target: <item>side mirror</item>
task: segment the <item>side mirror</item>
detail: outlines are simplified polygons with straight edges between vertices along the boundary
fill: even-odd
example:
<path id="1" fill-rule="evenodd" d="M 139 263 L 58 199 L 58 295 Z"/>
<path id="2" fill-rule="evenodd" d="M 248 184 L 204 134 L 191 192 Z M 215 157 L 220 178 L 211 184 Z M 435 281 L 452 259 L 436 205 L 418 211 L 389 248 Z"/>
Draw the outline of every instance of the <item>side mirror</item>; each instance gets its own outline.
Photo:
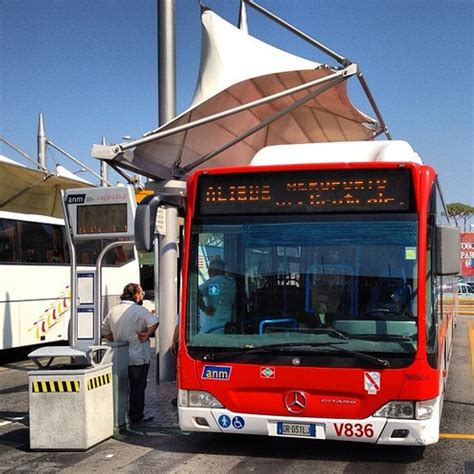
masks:
<path id="1" fill-rule="evenodd" d="M 135 241 L 137 250 L 145 251 L 149 252 L 153 250 L 153 243 L 155 234 L 166 235 L 166 226 L 165 205 L 173 206 L 177 208 L 178 212 L 184 215 L 184 202 L 182 196 L 169 195 L 165 194 L 146 196 L 137 206 L 135 217 Z"/>
<path id="2" fill-rule="evenodd" d="M 460 232 L 459 228 L 451 226 L 435 226 L 435 246 L 434 250 L 435 254 L 435 264 L 434 273 L 439 276 L 446 275 L 457 275 L 460 271 Z"/>
<path id="3" fill-rule="evenodd" d="M 156 219 L 158 208 L 162 202 L 159 196 L 147 196 L 137 206 L 135 218 L 135 241 L 137 250 L 149 252 L 153 250 L 153 244 L 155 232 Z"/>

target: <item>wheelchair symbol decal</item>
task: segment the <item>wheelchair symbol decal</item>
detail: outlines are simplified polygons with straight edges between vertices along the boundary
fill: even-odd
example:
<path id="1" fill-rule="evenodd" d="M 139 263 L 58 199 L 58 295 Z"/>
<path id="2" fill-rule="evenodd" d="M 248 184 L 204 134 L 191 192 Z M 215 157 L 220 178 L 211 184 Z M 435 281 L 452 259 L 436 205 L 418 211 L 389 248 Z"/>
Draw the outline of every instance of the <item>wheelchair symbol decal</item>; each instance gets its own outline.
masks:
<path id="1" fill-rule="evenodd" d="M 245 422 L 243 418 L 239 416 L 235 416 L 232 420 L 232 424 L 235 429 L 243 429 L 245 425 Z"/>

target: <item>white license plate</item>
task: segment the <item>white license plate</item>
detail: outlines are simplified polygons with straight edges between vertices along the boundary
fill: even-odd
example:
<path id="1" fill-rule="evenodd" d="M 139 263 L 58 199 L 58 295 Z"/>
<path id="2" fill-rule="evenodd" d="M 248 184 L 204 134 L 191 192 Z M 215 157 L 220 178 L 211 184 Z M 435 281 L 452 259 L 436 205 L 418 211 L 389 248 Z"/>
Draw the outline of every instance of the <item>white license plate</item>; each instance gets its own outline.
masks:
<path id="1" fill-rule="evenodd" d="M 284 436 L 310 437 L 316 437 L 316 428 L 315 424 L 301 424 L 293 423 L 277 422 L 277 435 Z"/>

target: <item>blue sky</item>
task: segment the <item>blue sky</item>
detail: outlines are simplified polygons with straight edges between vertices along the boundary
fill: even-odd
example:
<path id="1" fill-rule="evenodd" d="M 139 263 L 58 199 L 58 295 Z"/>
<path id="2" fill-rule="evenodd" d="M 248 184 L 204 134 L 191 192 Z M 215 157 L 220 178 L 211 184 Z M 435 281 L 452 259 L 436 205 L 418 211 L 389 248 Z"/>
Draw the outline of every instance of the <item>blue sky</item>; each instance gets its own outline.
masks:
<path id="1" fill-rule="evenodd" d="M 155 0 L 0 0 L 0 133 L 32 156 L 36 156 L 36 136 L 38 113 L 44 113 L 47 135 L 51 140 L 96 170 L 99 163 L 90 157 L 90 146 L 105 137 L 108 143 L 121 142 L 124 135 L 136 137 L 156 127 L 158 122 L 157 73 L 157 17 Z M 258 0 L 262 5 L 359 65 L 366 78 L 393 138 L 408 140 L 425 161 L 437 169 L 447 202 L 458 201 L 474 205 L 474 37 L 474 1 L 468 0 Z M 193 95 L 199 64 L 200 42 L 199 0 L 176 0 L 177 62 L 177 112 L 187 109 Z M 316 61 L 333 64 L 330 59 L 252 10 L 248 9 L 249 33 L 278 47 Z M 239 0 L 206 0 L 205 4 L 235 25 L 238 17 Z M 366 113 L 373 115 L 355 79 L 348 89 L 353 102 Z M 48 152 L 48 168 L 59 162 L 76 172 L 78 167 L 64 160 L 59 153 L 52 150 Z M 0 153 L 18 160 L 19 156 L 0 143 Z"/>

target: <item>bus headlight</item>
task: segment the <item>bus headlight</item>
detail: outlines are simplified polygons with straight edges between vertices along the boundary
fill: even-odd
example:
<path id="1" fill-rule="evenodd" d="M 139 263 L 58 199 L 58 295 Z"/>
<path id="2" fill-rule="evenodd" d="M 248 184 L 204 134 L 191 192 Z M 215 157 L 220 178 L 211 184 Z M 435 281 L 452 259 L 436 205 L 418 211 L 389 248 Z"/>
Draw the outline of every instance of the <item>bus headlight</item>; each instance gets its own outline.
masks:
<path id="1" fill-rule="evenodd" d="M 438 398 L 434 398 L 434 399 L 424 401 L 420 401 L 416 402 L 416 419 L 424 420 L 432 417 L 435 407 L 437 399 Z"/>
<path id="2" fill-rule="evenodd" d="M 414 409 L 414 403 L 410 401 L 393 401 L 386 404 L 376 411 L 373 416 L 376 417 L 392 418 L 401 419 L 413 419 L 415 414 Z"/>
<path id="3" fill-rule="evenodd" d="M 179 406 L 186 407 L 214 408 L 223 408 L 223 405 L 213 396 L 209 393 L 205 391 L 189 390 L 183 390 L 179 389 L 178 400 Z"/>

